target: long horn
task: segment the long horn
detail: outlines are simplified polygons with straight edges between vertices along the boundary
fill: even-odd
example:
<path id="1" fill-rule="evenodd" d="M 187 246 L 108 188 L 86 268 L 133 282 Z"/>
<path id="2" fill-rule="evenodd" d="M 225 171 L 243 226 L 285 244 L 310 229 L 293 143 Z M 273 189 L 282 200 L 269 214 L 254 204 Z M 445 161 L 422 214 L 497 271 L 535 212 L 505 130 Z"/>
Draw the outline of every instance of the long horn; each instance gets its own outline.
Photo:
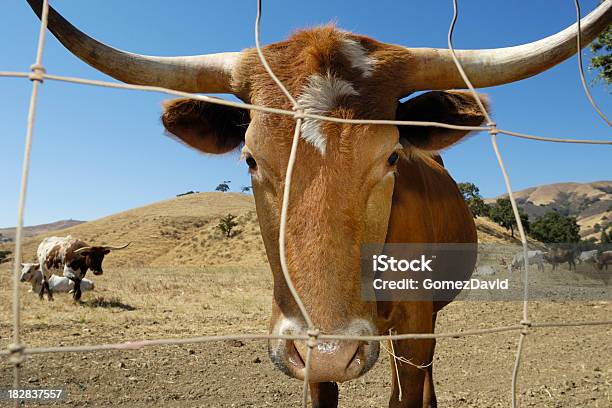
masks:
<path id="1" fill-rule="evenodd" d="M 456 50 L 456 54 L 468 77 L 475 87 L 489 87 L 517 81 L 533 76 L 546 70 L 565 60 L 577 52 L 576 38 L 577 34 L 577 23 L 560 32 L 535 42 L 506 48 L 475 50 Z M 404 90 L 406 95 L 414 90 L 467 88 L 454 63 L 449 49 L 416 48 L 404 49 L 408 53 L 406 60 L 411 62 L 405 66 L 411 71 L 406 76 Z M 612 0 L 606 0 L 587 16 L 581 20 L 581 44 L 584 48 L 602 31 L 612 23 Z"/>
<path id="2" fill-rule="evenodd" d="M 232 71 L 240 56 L 240 52 L 232 52 L 192 56 L 166 57 L 148 56 L 130 53 L 108 46 L 86 35 L 71 24 L 52 8 L 49 6 L 48 23 L 48 28 L 67 49 L 86 63 L 120 81 L 132 84 L 158 86 L 186 92 L 223 93 L 235 93 L 231 85 Z M 42 8 L 42 0 L 26 0 L 40 19 Z"/>
<path id="3" fill-rule="evenodd" d="M 131 243 L 132 242 L 128 242 L 128 243 L 122 246 L 117 247 L 111 246 L 104 246 L 103 248 L 106 250 L 120 250 L 128 247 Z"/>
<path id="4" fill-rule="evenodd" d="M 90 250 L 94 247 L 88 246 L 87 247 L 83 247 L 79 248 L 74 251 L 75 254 L 78 254 L 87 250 Z"/>

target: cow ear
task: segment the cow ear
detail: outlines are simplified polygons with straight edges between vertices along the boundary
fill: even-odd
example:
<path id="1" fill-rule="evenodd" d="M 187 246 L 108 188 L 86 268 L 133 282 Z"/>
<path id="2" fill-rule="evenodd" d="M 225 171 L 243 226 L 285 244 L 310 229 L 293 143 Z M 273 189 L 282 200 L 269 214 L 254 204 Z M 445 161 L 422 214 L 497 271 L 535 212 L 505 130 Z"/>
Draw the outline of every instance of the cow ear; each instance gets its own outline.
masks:
<path id="1" fill-rule="evenodd" d="M 106 248 L 103 252 L 104 255 L 106 255 L 110 253 L 111 251 L 107 249 Z"/>
<path id="2" fill-rule="evenodd" d="M 199 100 L 186 98 L 181 98 L 164 102 L 164 112 L 161 118 L 164 126 L 169 133 L 175 136 L 186 144 L 205 153 L 218 154 L 226 153 L 235 149 L 244 142 L 245 133 L 250 121 L 248 111 L 238 108 L 215 104 Z"/>
<path id="3" fill-rule="evenodd" d="M 485 118 L 473 96 L 467 91 L 433 91 L 422 94 L 399 104 L 396 115 L 396 120 L 425 121 L 437 122 L 467 126 L 479 126 L 484 122 Z M 456 143 L 468 134 L 469 130 L 456 130 L 438 127 L 420 126 L 398 126 L 400 134 L 400 143 L 406 147 L 411 147 L 430 152 L 434 152 L 448 147 Z M 488 98 L 484 95 L 480 95 L 483 103 L 488 110 Z"/>

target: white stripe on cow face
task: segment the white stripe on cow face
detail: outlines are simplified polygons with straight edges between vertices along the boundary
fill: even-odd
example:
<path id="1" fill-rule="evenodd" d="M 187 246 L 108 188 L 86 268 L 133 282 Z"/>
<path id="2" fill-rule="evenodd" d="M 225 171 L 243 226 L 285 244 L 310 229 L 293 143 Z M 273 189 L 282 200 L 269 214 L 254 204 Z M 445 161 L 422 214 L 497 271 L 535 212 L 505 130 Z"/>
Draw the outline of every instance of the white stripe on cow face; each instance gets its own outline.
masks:
<path id="1" fill-rule="evenodd" d="M 341 98 L 348 96 L 358 95 L 352 84 L 342 79 L 336 78 L 329 73 L 325 75 L 313 74 L 309 78 L 302 94 L 298 99 L 298 103 L 303 107 L 305 112 L 310 114 L 323 115 L 337 108 Z M 324 155 L 326 147 L 326 139 L 321 130 L 320 121 L 307 118 L 303 122 L 301 128 L 301 137 L 316 148 Z"/>

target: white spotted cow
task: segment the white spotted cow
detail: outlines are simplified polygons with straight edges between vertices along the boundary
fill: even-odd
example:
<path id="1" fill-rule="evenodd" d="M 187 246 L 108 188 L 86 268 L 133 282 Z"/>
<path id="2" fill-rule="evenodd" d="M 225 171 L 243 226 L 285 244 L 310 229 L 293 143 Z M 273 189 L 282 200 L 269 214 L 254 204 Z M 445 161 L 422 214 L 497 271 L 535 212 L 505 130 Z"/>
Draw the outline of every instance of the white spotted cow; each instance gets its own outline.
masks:
<path id="1" fill-rule="evenodd" d="M 598 255 L 599 251 L 597 250 L 590 250 L 588 251 L 582 251 L 576 260 L 580 263 L 596 264 L 598 259 Z"/>
<path id="2" fill-rule="evenodd" d="M 28 282 L 31 284 L 31 288 L 30 292 L 40 293 L 43 285 L 43 274 L 38 263 L 22 263 L 22 269 L 20 277 L 20 282 Z M 58 293 L 73 293 L 74 289 L 74 282 L 68 278 L 55 275 L 51 275 L 48 282 L 50 291 Z M 80 286 L 81 292 L 94 290 L 94 282 L 85 278 L 81 280 Z"/>
<path id="3" fill-rule="evenodd" d="M 534 251 L 528 251 L 527 256 L 529 265 L 537 265 L 538 271 L 544 271 L 544 256 L 543 252 L 539 250 Z M 515 254 L 511 262 L 508 266 L 508 270 L 511 274 L 515 270 L 520 269 L 524 267 L 524 255 L 522 251 L 516 254 Z"/>
<path id="4" fill-rule="evenodd" d="M 39 295 L 42 300 L 45 290 L 48 292 L 48 299 L 52 301 L 52 293 L 49 288 L 49 280 L 54 270 L 62 270 L 63 276 L 73 281 L 75 289 L 73 293 L 74 300 L 79 300 L 81 296 L 81 283 L 86 273 L 90 268 L 95 275 L 100 275 L 103 273 L 102 266 L 103 257 L 112 250 L 118 250 L 126 248 L 130 243 L 120 247 L 106 246 L 91 246 L 82 241 L 70 236 L 65 237 L 49 237 L 44 239 L 39 246 L 37 251 L 38 261 L 43 276 L 43 280 Z"/>

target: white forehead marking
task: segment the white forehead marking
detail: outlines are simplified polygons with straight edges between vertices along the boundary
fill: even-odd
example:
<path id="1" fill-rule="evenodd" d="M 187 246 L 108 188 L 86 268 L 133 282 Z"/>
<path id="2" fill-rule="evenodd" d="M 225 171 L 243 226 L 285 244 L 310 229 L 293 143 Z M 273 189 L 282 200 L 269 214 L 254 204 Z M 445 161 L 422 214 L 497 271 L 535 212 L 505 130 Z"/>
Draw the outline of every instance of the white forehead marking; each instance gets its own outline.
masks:
<path id="1" fill-rule="evenodd" d="M 371 76 L 375 68 L 376 60 L 368 55 L 367 51 L 360 43 L 353 39 L 346 37 L 342 38 L 341 52 L 350 60 L 352 68 L 356 68 L 362 71 L 362 76 L 367 78 Z"/>
<path id="2" fill-rule="evenodd" d="M 335 109 L 338 105 L 340 99 L 347 96 L 358 95 L 358 93 L 350 83 L 342 79 L 336 78 L 328 73 L 324 76 L 315 73 L 309 77 L 306 85 L 302 94 L 298 99 L 299 105 L 304 108 L 304 113 L 323 115 Z M 301 128 L 301 137 L 314 146 L 324 155 L 326 147 L 326 140 L 321 131 L 320 121 L 307 118 L 303 122 Z"/>

